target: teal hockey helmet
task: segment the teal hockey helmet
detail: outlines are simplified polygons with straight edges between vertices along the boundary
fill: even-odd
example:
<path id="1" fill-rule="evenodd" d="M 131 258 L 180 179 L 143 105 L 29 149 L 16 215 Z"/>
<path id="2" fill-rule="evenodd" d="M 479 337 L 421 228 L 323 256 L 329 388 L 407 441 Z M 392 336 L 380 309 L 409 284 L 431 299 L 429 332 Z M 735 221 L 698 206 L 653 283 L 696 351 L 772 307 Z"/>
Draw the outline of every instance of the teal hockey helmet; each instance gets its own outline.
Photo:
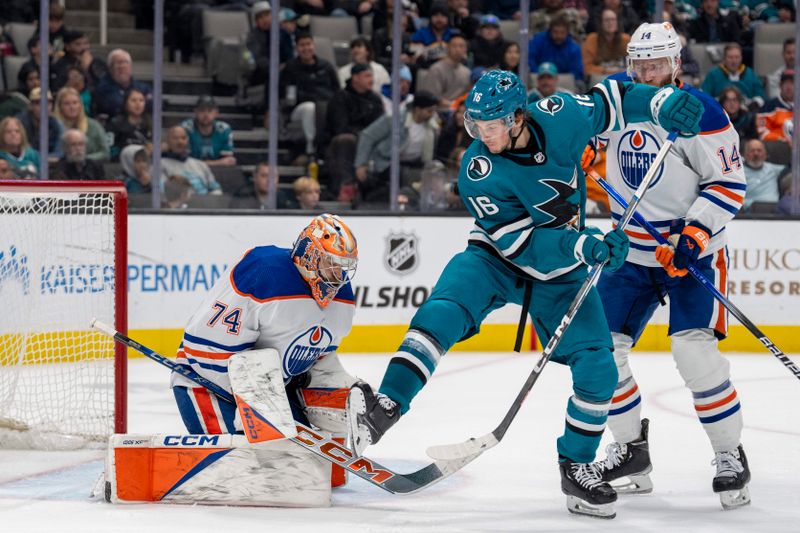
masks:
<path id="1" fill-rule="evenodd" d="M 526 90 L 519 77 L 512 72 L 495 69 L 485 72 L 472 88 L 466 100 L 465 126 L 469 134 L 474 138 L 480 137 L 475 121 L 484 121 L 501 120 L 509 129 L 513 124 L 516 111 L 525 108 L 527 99 Z"/>

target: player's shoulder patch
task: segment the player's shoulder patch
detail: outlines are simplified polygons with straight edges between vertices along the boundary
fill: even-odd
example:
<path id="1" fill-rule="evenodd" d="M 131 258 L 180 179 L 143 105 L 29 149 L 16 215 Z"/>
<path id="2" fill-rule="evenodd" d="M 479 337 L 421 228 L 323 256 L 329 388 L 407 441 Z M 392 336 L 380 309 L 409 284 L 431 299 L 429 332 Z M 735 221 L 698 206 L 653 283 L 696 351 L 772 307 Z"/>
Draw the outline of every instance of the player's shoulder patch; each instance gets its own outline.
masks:
<path id="1" fill-rule="evenodd" d="M 548 97 L 538 100 L 535 104 L 535 106 L 538 110 L 551 116 L 553 116 L 565 108 L 565 99 L 563 95 L 559 94 L 554 94 Z"/>
<path id="2" fill-rule="evenodd" d="M 491 174 L 493 166 L 490 158 L 485 155 L 478 154 L 470 157 L 466 162 L 466 175 L 469 180 L 474 181 L 479 181 L 485 179 Z"/>
<path id="3" fill-rule="evenodd" d="M 277 298 L 286 298 L 294 296 L 311 296 L 308 286 L 300 275 L 291 259 L 290 250 L 273 246 L 261 246 L 252 249 L 234 266 L 230 280 L 237 293 L 260 301 Z"/>
<path id="4" fill-rule="evenodd" d="M 728 117 L 721 105 L 710 95 L 694 87 L 684 83 L 681 87 L 681 89 L 691 94 L 699 99 L 705 108 L 700 123 L 700 134 L 712 134 L 726 129 L 730 124 Z"/>

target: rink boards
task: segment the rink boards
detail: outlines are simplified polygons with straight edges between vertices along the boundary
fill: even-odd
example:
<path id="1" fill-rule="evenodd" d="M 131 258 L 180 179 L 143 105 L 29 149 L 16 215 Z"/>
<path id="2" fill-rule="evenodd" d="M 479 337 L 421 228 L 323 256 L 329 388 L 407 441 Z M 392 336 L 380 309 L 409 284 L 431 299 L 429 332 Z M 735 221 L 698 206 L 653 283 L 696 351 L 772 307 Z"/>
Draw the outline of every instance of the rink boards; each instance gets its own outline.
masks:
<path id="1" fill-rule="evenodd" d="M 252 246 L 272 244 L 289 248 L 300 229 L 308 223 L 309 216 L 277 216 L 131 215 L 129 222 L 129 329 L 133 337 L 166 354 L 175 353 L 185 323 L 211 285 Z M 359 266 L 354 282 L 357 304 L 354 328 L 340 350 L 354 352 L 387 352 L 394 351 L 417 307 L 426 299 L 449 258 L 464 249 L 473 220 L 465 217 L 383 217 L 350 215 L 346 218 L 359 242 Z M 800 232 L 800 222 L 736 220 L 728 226 L 730 266 L 729 279 L 730 299 L 786 352 L 800 352 L 800 241 L 793 237 Z M 459 345 L 455 349 L 478 351 L 505 351 L 513 348 L 520 307 L 510 305 L 490 315 L 479 335 Z M 638 347 L 650 351 L 669 350 L 666 328 L 667 312 L 659 308 Z M 730 337 L 720 346 L 727 351 L 763 351 L 759 342 L 732 318 Z M 589 222 L 605 230 L 611 225 L 606 219 L 596 219 Z"/>

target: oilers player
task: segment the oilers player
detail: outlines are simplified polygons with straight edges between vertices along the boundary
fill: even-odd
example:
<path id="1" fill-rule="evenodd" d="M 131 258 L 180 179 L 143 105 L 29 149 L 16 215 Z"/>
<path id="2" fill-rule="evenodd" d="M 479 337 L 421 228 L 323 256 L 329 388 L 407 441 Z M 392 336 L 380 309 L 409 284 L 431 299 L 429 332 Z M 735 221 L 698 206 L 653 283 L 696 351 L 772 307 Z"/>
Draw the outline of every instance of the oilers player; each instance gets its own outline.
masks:
<path id="1" fill-rule="evenodd" d="M 627 231 L 631 249 L 624 265 L 616 272 L 604 271 L 597 285 L 612 333 L 619 378 L 607 421 L 616 441 L 608 446 L 603 477 L 607 482 L 626 476 L 630 481 L 622 486 L 625 492 L 651 492 L 647 419 L 640 421 L 641 397 L 627 358 L 658 304 L 668 295 L 670 304 L 669 331 L 674 361 L 692 395 L 697 414 L 715 453 L 716 474 L 712 484 L 726 509 L 748 503 L 749 467 L 741 444 L 742 418 L 738 396 L 730 379 L 729 362 L 720 354 L 717 343 L 727 334 L 726 310 L 684 270 L 691 262 L 726 295 L 727 259 L 725 224 L 732 219 L 742 205 L 746 184 L 739 153 L 738 134 L 716 100 L 676 79 L 680 66 L 681 40 L 669 23 L 643 24 L 635 31 L 627 47 L 627 76 L 657 89 L 695 95 L 704 107 L 698 137 L 677 140 L 637 211 L 672 241 L 673 247 L 657 247 L 654 239 L 632 221 Z M 655 123 L 639 123 L 599 136 L 599 145 L 607 145 L 607 181 L 625 197 L 630 198 L 669 132 Z M 623 209 L 612 204 L 612 216 L 618 221 Z"/>
<path id="2" fill-rule="evenodd" d="M 350 331 L 355 308 L 350 281 L 355 273 L 358 253 L 356 239 L 342 219 L 336 215 L 324 214 L 314 218 L 298 237 L 292 249 L 264 246 L 251 249 L 216 283 L 206 298 L 189 320 L 177 356 L 177 362 L 189 366 L 203 377 L 231 391 L 227 362 L 238 352 L 273 347 L 280 355 L 286 393 L 295 419 L 332 433 L 335 438 L 343 439 L 346 434 L 345 405 L 348 391 L 356 379 L 345 371 L 335 353 L 339 343 Z M 191 434 L 213 434 L 242 432 L 242 425 L 235 406 L 220 401 L 206 389 L 173 372 L 172 387 L 184 423 Z M 345 483 L 344 470 L 334 466 L 332 484 L 336 486 Z"/>
<path id="3" fill-rule="evenodd" d="M 450 259 L 428 300 L 419 308 L 402 343 L 389 364 L 377 395 L 362 381 L 352 388 L 347 411 L 355 445 L 373 443 L 404 414 L 433 373 L 439 360 L 452 345 L 477 333 L 485 316 L 508 303 L 524 303 L 525 293 L 532 294 L 530 314 L 538 334 L 547 342 L 586 277 L 586 266 L 608 261 L 611 269 L 620 267 L 628 250 L 628 239 L 621 230 L 602 235 L 597 229 L 584 227 L 585 186 L 579 164 L 585 143 L 594 135 L 622 127 L 629 121 L 656 121 L 667 128 L 675 128 L 690 134 L 697 132 L 700 108 L 696 98 L 686 93 L 618 82 L 604 82 L 585 95 L 556 94 L 526 106 L 526 90 L 515 73 L 493 70 L 482 75 L 466 99 L 465 128 L 475 139 L 465 154 L 458 181 L 460 194 L 475 222 L 466 250 Z M 607 412 L 617 379 L 610 336 L 597 293 L 591 291 L 551 360 L 571 367 L 574 394 L 568 399 L 564 434 L 557 441 L 562 485 L 569 511 L 612 519 L 616 493 L 602 480 L 593 460 L 606 422 Z"/>

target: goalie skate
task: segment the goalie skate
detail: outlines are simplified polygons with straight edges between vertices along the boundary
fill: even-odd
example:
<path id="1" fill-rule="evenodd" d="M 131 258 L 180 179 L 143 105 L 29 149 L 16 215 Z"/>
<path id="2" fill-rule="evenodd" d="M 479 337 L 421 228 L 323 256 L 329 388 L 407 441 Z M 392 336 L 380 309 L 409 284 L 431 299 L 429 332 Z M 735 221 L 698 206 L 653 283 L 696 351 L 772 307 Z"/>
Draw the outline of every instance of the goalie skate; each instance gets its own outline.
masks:
<path id="1" fill-rule="evenodd" d="M 730 510 L 747 505 L 751 502 L 749 490 L 747 484 L 751 478 L 747 459 L 741 444 L 735 450 L 722 452 L 718 452 L 712 462 L 718 469 L 712 484 L 714 492 L 719 494 L 720 501 L 723 509 Z"/>
<path id="2" fill-rule="evenodd" d="M 644 494 L 652 492 L 653 485 L 649 475 L 652 469 L 649 453 L 648 433 L 649 429 L 649 420 L 645 418 L 641 423 L 641 437 L 635 441 L 625 444 L 614 442 L 606 447 L 607 458 L 599 464 L 602 469 L 602 477 L 604 481 L 609 482 L 618 494 Z"/>
<path id="3" fill-rule="evenodd" d="M 577 463 L 567 460 L 559 463 L 561 474 L 561 485 L 562 491 L 567 497 L 567 508 L 570 513 L 590 516 L 605 519 L 611 519 L 615 517 L 614 503 L 618 496 L 611 486 L 602 480 L 600 469 L 596 463 Z"/>

